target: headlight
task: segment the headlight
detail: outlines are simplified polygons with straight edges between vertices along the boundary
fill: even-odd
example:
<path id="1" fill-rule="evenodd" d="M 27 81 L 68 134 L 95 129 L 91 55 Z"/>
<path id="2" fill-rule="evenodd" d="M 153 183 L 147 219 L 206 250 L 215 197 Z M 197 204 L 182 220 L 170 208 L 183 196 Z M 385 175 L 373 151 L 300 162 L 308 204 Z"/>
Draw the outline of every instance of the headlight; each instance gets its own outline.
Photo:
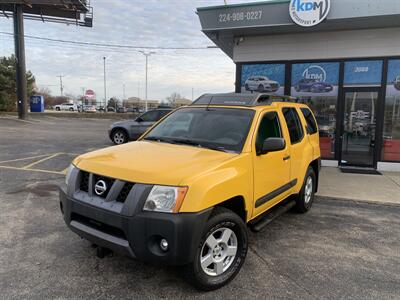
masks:
<path id="1" fill-rule="evenodd" d="M 67 170 L 65 181 L 66 184 L 68 185 L 69 180 L 72 172 L 76 167 L 72 164 L 71 163 Z"/>
<path id="2" fill-rule="evenodd" d="M 179 210 L 185 197 L 187 191 L 187 187 L 179 187 L 163 186 L 155 185 L 148 196 L 144 205 L 143 210 L 148 211 L 153 211 L 169 213 L 175 213 L 179 212 Z"/>

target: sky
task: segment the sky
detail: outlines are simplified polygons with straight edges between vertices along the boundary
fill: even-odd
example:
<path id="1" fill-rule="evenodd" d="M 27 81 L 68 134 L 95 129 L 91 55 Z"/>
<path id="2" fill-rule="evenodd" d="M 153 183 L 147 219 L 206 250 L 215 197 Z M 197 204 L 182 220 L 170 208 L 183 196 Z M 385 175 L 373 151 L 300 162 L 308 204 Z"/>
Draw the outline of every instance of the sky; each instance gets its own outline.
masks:
<path id="1" fill-rule="evenodd" d="M 223 0 L 92 0 L 91 4 L 94 10 L 93 28 L 25 20 L 25 35 L 37 36 L 55 39 L 100 43 L 145 46 L 182 47 L 206 47 L 213 44 L 202 32 L 196 9 L 200 7 L 225 4 Z M 63 76 L 64 93 L 79 96 L 86 89 L 94 89 L 98 99 L 104 99 L 103 57 L 106 57 L 107 98 L 114 96 L 122 99 L 125 85 L 125 97 L 145 97 L 145 57 L 140 53 L 130 50 L 112 50 L 90 46 L 84 47 L 25 38 L 27 69 L 32 71 L 36 78 L 38 88 L 47 88 L 55 95 L 60 95 L 59 75 Z M 148 99 L 163 100 L 173 92 L 177 92 L 188 99 L 192 99 L 192 89 L 195 98 L 206 92 L 234 92 L 235 64 L 219 49 L 203 49 L 201 50 L 158 50 L 149 57 L 148 76 Z M 8 56 L 14 53 L 13 37 L 1 32 L 13 33 L 13 20 L 0 16 L 0 56 Z M 243 0 L 227 0 L 228 4 L 254 2 Z"/>

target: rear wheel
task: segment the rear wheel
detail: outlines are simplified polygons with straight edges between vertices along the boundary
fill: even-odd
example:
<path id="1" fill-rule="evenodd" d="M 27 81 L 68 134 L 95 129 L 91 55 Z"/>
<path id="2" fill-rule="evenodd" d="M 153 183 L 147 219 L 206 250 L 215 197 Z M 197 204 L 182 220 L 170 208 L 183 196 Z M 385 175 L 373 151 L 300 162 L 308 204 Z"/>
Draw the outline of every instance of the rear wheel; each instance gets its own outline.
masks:
<path id="1" fill-rule="evenodd" d="M 217 207 L 214 210 L 207 224 L 193 262 L 186 267 L 187 277 L 197 288 L 208 291 L 217 289 L 230 282 L 238 273 L 245 259 L 248 246 L 247 228 L 241 218 L 236 214 L 226 208 Z"/>
<path id="2" fill-rule="evenodd" d="M 116 145 L 120 145 L 125 143 L 128 142 L 128 136 L 125 131 L 121 129 L 117 129 L 112 132 L 112 140 Z"/>
<path id="3" fill-rule="evenodd" d="M 295 202 L 296 200 L 296 205 L 295 207 L 298 212 L 303 213 L 307 212 L 311 207 L 314 200 L 316 183 L 316 176 L 314 171 L 312 167 L 308 167 L 301 191 L 300 192 L 296 197 Z"/>
<path id="4" fill-rule="evenodd" d="M 74 108 L 71 108 L 68 110 L 73 111 L 74 111 Z"/>
<path id="5" fill-rule="evenodd" d="M 60 111 L 61 110 L 60 107 L 56 107 L 55 109 L 56 111 Z"/>

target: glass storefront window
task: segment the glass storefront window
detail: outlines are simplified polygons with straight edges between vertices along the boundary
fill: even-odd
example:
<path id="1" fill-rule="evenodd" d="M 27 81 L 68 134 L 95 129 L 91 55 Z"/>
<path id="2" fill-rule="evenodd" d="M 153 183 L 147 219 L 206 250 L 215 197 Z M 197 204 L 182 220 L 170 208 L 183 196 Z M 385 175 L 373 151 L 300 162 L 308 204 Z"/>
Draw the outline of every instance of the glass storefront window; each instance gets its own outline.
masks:
<path id="1" fill-rule="evenodd" d="M 335 140 L 336 120 L 338 92 L 339 62 L 325 62 L 317 63 L 292 64 L 292 80 L 291 95 L 297 97 L 299 101 L 306 104 L 312 109 L 317 121 L 320 134 L 320 145 L 322 158 L 332 159 L 335 155 Z"/>
<path id="2" fill-rule="evenodd" d="M 400 161 L 400 60 L 389 60 L 388 72 L 384 113 L 383 141 L 381 159 L 384 161 Z"/>

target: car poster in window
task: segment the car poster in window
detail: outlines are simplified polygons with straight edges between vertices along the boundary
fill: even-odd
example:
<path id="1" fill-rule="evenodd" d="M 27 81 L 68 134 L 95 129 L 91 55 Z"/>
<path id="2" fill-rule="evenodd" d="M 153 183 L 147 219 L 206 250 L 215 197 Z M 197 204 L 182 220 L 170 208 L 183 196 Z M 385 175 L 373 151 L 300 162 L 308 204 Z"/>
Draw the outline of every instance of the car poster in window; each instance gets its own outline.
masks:
<path id="1" fill-rule="evenodd" d="M 353 61 L 345 62 L 344 79 L 344 86 L 350 87 L 355 86 L 381 86 L 382 74 L 383 60 L 375 60 L 371 61 L 367 60 L 365 61 Z"/>
<path id="2" fill-rule="evenodd" d="M 338 96 L 339 68 L 339 63 L 335 62 L 316 63 L 292 64 L 292 79 L 291 96 Z"/>
<path id="3" fill-rule="evenodd" d="M 242 66 L 241 83 L 241 92 L 246 93 L 259 92 L 268 93 L 272 93 L 280 95 L 284 95 L 285 71 L 285 64 L 247 64 Z"/>

